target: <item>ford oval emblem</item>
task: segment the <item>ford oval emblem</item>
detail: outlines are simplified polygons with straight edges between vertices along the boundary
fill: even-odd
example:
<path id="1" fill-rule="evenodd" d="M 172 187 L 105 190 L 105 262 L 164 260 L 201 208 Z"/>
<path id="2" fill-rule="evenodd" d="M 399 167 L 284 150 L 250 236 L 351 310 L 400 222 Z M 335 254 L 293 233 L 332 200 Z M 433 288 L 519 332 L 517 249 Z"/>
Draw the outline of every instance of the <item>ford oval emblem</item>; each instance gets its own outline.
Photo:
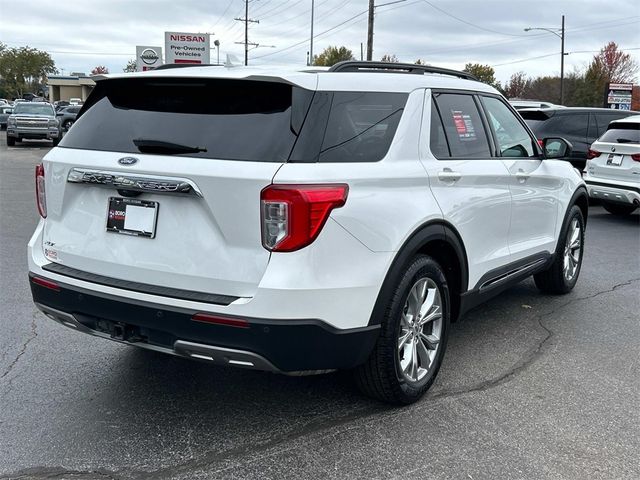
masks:
<path id="1" fill-rule="evenodd" d="M 118 160 L 119 165 L 128 166 L 136 164 L 138 161 L 138 159 L 134 157 L 123 157 Z"/>

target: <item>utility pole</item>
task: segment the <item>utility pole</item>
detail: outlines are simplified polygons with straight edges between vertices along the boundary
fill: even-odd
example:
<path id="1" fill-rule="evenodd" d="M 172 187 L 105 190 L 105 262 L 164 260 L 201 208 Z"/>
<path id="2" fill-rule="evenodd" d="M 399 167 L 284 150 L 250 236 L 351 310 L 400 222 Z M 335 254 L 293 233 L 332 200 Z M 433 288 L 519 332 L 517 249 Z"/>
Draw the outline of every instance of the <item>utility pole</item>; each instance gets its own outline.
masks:
<path id="1" fill-rule="evenodd" d="M 375 8 L 382 7 L 406 1 L 407 0 L 396 0 L 385 3 L 384 4 L 376 5 L 374 0 L 369 0 L 368 21 L 367 49 L 367 60 L 370 61 L 372 60 L 373 46 L 373 36 L 374 22 Z"/>
<path id="2" fill-rule="evenodd" d="M 310 39 L 310 43 L 309 58 L 308 63 L 310 66 L 313 62 L 313 49 L 314 27 L 314 0 L 311 0 L 311 20 Z"/>
<path id="3" fill-rule="evenodd" d="M 236 21 L 240 21 L 245 23 L 245 38 L 244 42 L 234 42 L 240 44 L 245 44 L 245 59 L 244 66 L 248 65 L 248 59 L 249 45 L 257 47 L 260 44 L 249 42 L 248 37 L 248 27 L 249 23 L 259 23 L 259 20 L 254 20 L 249 18 L 249 0 L 245 0 L 245 18 L 235 18 Z"/>
<path id="4" fill-rule="evenodd" d="M 561 62 L 560 85 L 560 104 L 563 105 L 564 103 L 564 67 L 565 45 L 565 17 L 566 16 L 562 15 L 561 30 Z"/>
<path id="5" fill-rule="evenodd" d="M 372 60 L 373 40 L 374 16 L 375 9 L 374 0 L 369 0 L 368 23 L 367 46 L 367 60 L 370 61 Z"/>

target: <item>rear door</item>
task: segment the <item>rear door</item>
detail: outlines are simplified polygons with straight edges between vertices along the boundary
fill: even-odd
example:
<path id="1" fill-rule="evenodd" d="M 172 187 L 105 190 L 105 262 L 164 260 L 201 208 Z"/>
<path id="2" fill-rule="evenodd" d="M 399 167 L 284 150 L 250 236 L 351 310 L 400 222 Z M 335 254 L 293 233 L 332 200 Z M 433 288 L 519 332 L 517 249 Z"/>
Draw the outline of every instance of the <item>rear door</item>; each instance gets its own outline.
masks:
<path id="1" fill-rule="evenodd" d="M 558 212 L 559 191 L 563 185 L 562 180 L 549 170 L 549 165 L 542 160 L 535 145 L 535 141 L 517 116 L 502 99 L 496 96 L 483 95 L 481 98 L 497 148 L 497 154 L 508 168 L 510 176 L 509 183 L 512 196 L 512 207 L 509 234 L 509 245 L 513 262 L 545 252 L 552 252 L 555 247 L 555 229 Z"/>
<path id="2" fill-rule="evenodd" d="M 442 211 L 445 220 L 457 229 L 465 246 L 469 265 L 469 289 L 473 288 L 486 273 L 510 262 L 508 236 L 511 213 L 511 195 L 509 187 L 510 175 L 504 163 L 492 154 L 493 147 L 487 127 L 481 115 L 475 96 L 471 93 L 443 92 L 432 91 L 426 98 L 425 119 L 430 119 L 430 139 L 423 148 L 422 162 L 429 176 L 431 189 Z"/>
<path id="3" fill-rule="evenodd" d="M 117 279 L 194 291 L 245 297 L 253 295 L 269 261 L 269 254 L 261 245 L 260 216 L 260 193 L 290 154 L 312 93 L 284 83 L 261 81 L 145 77 L 125 80 L 107 80 L 100 82 L 79 116 L 75 126 L 45 159 L 48 214 L 45 224 L 43 249 L 51 261 L 74 269 Z"/>

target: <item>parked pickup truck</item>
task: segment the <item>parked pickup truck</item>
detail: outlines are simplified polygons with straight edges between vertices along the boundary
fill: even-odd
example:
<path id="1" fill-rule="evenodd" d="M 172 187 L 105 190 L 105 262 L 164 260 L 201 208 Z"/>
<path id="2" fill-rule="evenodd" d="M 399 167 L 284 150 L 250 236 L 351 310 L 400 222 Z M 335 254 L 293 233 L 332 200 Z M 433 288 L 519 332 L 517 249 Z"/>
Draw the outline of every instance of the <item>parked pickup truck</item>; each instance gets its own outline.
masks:
<path id="1" fill-rule="evenodd" d="M 61 137 L 60 124 L 56 117 L 54 109 L 51 104 L 42 102 L 20 102 L 15 104 L 12 115 L 7 118 L 7 146 L 13 146 L 24 139 L 45 139 L 52 140 L 54 146 L 57 146 Z"/>

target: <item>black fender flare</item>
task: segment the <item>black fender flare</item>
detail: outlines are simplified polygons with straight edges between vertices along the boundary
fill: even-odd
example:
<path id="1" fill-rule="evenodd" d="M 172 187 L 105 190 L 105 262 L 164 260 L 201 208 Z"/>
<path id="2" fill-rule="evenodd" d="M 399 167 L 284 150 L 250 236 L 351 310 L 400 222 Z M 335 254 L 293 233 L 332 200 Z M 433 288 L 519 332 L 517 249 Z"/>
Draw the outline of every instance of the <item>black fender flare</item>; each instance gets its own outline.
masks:
<path id="1" fill-rule="evenodd" d="M 377 297 L 368 325 L 379 325 L 384 315 L 385 308 L 390 300 L 394 290 L 396 282 L 405 267 L 420 251 L 424 246 L 433 241 L 444 241 L 454 250 L 460 265 L 460 294 L 468 289 L 468 265 L 466 251 L 460 236 L 453 226 L 442 220 L 436 220 L 425 223 L 413 232 L 398 251 L 387 272 Z"/>
<path id="2" fill-rule="evenodd" d="M 560 230 L 556 244 L 556 248 L 554 252 L 558 251 L 559 242 L 560 238 L 560 233 L 565 226 L 568 219 L 568 214 L 571 208 L 575 205 L 581 206 L 578 203 L 579 199 L 582 198 L 586 208 L 582 209 L 585 225 L 585 230 L 587 225 L 588 210 L 589 200 L 588 192 L 586 186 L 580 185 L 573 194 L 570 200 L 567 205 L 564 215 Z"/>

